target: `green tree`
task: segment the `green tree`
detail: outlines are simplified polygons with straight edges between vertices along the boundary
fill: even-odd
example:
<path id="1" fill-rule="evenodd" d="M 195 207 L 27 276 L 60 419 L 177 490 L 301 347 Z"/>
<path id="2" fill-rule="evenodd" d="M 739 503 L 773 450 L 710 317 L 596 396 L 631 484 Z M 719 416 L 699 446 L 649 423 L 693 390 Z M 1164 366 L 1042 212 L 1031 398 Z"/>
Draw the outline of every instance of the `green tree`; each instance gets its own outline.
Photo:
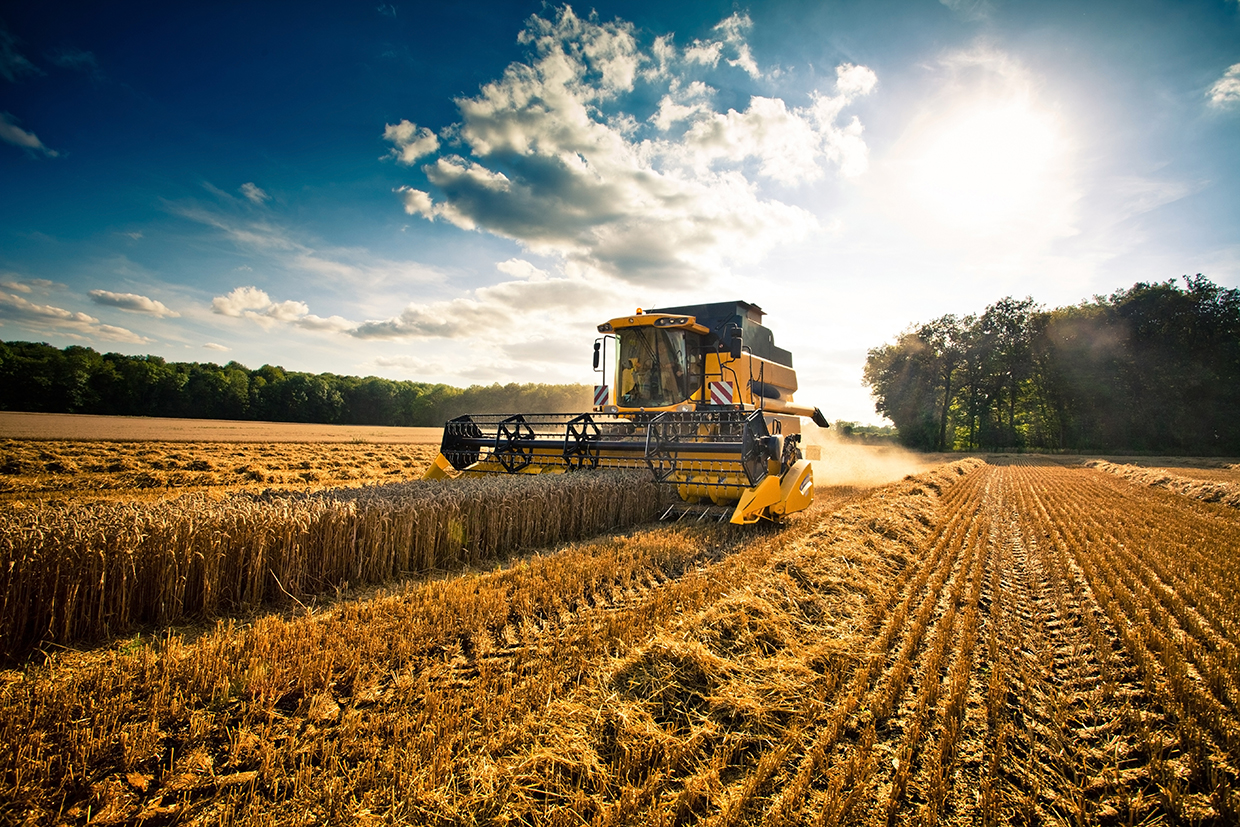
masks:
<path id="1" fill-rule="evenodd" d="M 933 349 L 915 329 L 901 335 L 895 343 L 869 350 L 862 379 L 876 399 L 876 411 L 890 419 L 896 426 L 901 443 L 908 447 L 929 450 L 935 447 L 938 427 L 936 386 L 938 382 L 938 361 Z"/>

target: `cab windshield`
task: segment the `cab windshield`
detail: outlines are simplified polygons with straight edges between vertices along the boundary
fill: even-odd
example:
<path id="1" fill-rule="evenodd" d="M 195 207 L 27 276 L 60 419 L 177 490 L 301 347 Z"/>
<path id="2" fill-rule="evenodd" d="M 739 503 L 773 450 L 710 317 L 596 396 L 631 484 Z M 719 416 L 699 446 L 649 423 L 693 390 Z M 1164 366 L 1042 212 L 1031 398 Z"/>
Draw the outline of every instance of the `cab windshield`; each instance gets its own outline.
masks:
<path id="1" fill-rule="evenodd" d="M 686 349 L 686 335 L 682 329 L 661 329 L 649 326 L 618 330 L 618 405 L 625 408 L 652 407 L 667 407 L 683 402 L 689 397 L 690 366 Z"/>

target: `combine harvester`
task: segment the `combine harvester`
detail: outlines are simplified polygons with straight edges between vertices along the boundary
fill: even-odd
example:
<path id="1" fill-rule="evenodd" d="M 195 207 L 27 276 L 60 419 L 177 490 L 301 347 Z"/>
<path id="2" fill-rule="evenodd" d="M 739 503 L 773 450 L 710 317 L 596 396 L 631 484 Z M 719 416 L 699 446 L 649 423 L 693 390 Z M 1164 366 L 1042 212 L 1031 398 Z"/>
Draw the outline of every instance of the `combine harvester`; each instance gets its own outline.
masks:
<path id="1" fill-rule="evenodd" d="M 597 326 L 602 335 L 594 343 L 594 370 L 603 376 L 595 391 L 593 412 L 577 414 L 466 415 L 446 422 L 440 454 L 424 478 L 440 479 L 489 474 L 542 474 L 604 468 L 648 468 L 658 482 L 674 486 L 683 502 L 670 507 L 662 517 L 693 515 L 745 524 L 776 520 L 809 506 L 813 495 L 812 465 L 802 457 L 800 417 L 809 417 L 823 429 L 829 425 L 819 409 L 792 403 L 797 382 L 790 352 L 775 346 L 771 331 L 760 323 L 764 314 L 758 306 L 739 301 L 637 311 Z"/>

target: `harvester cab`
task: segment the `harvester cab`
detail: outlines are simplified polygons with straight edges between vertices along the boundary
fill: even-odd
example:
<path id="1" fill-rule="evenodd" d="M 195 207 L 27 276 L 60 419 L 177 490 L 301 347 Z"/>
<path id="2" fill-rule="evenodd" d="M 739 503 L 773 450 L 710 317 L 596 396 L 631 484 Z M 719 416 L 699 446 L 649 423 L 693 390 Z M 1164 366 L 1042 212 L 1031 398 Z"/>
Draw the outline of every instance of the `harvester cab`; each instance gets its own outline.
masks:
<path id="1" fill-rule="evenodd" d="M 801 453 L 801 416 L 810 418 L 821 427 L 829 426 L 819 409 L 793 403 L 797 382 L 790 352 L 776 346 L 758 306 L 740 301 L 643 310 L 598 325 L 600 336 L 594 343 L 594 370 L 602 376 L 595 388 L 593 411 L 579 414 L 486 414 L 461 416 L 445 424 L 441 452 L 424 478 L 438 479 L 499 473 L 548 473 L 603 468 L 648 468 L 658 482 L 674 487 L 681 500 L 663 515 L 727 518 L 738 525 L 775 520 L 808 507 L 813 497 L 812 465 Z"/>

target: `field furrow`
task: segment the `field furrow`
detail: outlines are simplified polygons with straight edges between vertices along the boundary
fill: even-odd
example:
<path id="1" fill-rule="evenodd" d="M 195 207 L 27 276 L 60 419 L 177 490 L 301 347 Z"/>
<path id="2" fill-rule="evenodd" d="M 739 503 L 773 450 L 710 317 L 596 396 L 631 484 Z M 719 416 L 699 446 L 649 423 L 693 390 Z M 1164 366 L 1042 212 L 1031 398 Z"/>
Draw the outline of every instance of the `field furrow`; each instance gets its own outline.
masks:
<path id="1" fill-rule="evenodd" d="M 1115 791 L 1108 788 L 1110 762 L 1120 746 L 1116 734 L 1122 723 L 1112 703 L 1118 688 L 1110 643 L 1089 614 L 1091 608 L 1071 586 L 1071 576 L 1048 543 L 1021 515 L 1039 511 L 1028 486 L 1011 485 L 1002 528 L 1001 567 L 1007 575 L 1006 590 L 1015 622 L 1002 624 L 1000 655 L 1004 702 L 994 713 L 995 722 L 1003 731 L 1005 760 L 994 766 L 1001 778 L 995 805 L 1024 824 L 1062 821 L 1091 822 L 1098 816 L 1097 799 L 1114 799 Z M 1112 819 L 1115 812 L 1102 813 Z"/>
<path id="2" fill-rule="evenodd" d="M 1204 558 L 1233 557 L 1240 546 L 1235 524 L 1219 519 L 1218 506 L 1188 503 L 1162 491 L 1134 488 L 1084 471 L 1041 472 L 1031 475 L 1029 488 L 1041 507 L 1026 510 L 1034 532 L 1040 530 L 1069 561 L 1113 634 L 1125 668 L 1117 681 L 1113 669 L 1110 684 L 1118 684 L 1125 725 L 1111 740 L 1111 782 L 1085 785 L 1097 794 L 1081 798 L 1084 806 L 1095 806 L 1099 817 L 1145 818 L 1162 812 L 1190 822 L 1212 812 L 1217 816 L 1234 812 L 1234 745 L 1236 717 L 1222 706 L 1209 687 L 1224 677 L 1206 680 L 1192 668 L 1193 651 L 1204 645 L 1178 624 L 1149 584 L 1153 581 L 1152 565 L 1189 566 L 1207 564 Z M 1112 709 L 1116 703 L 1104 695 L 1092 704 L 1092 709 Z M 1185 593 L 1191 596 L 1202 587 L 1185 586 Z M 1226 589 L 1225 577 L 1213 582 Z M 1118 694 L 1109 685 L 1103 688 L 1111 695 Z"/>

